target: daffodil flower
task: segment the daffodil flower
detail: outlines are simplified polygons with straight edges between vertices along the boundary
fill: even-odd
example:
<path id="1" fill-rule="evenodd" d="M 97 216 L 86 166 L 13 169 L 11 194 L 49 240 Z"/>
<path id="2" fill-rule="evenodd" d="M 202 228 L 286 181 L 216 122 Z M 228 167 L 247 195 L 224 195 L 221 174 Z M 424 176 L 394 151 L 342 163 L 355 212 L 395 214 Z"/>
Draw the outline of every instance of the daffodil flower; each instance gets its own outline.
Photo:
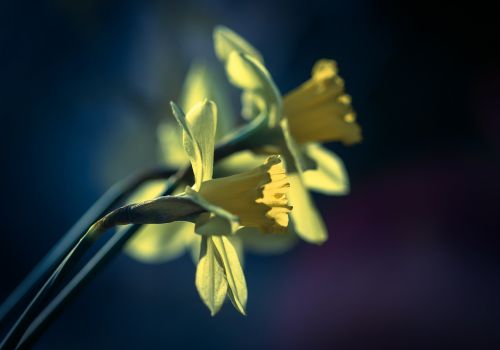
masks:
<path id="1" fill-rule="evenodd" d="M 147 263 L 163 263 L 177 258 L 183 255 L 186 251 L 190 252 L 194 262 L 197 263 L 200 252 L 201 236 L 194 233 L 194 223 L 182 221 L 159 225 L 143 225 L 138 233 L 130 240 L 125 249 L 126 253 L 134 259 Z M 205 98 L 213 99 L 217 106 L 217 127 L 215 140 L 219 141 L 235 129 L 234 113 L 224 84 L 206 63 L 195 62 L 191 67 L 186 77 L 180 98 L 182 109 L 189 110 L 199 101 Z M 241 263 L 244 263 L 244 251 L 248 251 L 262 254 L 275 254 L 284 252 L 296 244 L 297 240 L 295 234 L 287 233 L 276 235 L 262 234 L 261 230 L 249 227 L 241 227 L 237 235 L 229 236 L 237 252 Z M 166 120 L 158 127 L 158 137 L 163 163 L 177 168 L 188 162 L 188 158 L 182 147 L 182 131 L 177 127 L 177 123 Z M 240 173 L 259 166 L 265 161 L 265 157 L 256 157 L 249 151 L 243 151 L 217 162 L 214 171 L 219 176 L 226 176 Z M 140 202 L 158 197 L 165 189 L 164 181 L 149 182 L 141 188 L 129 199 L 129 203 Z M 186 184 L 178 187 L 174 194 L 182 193 Z"/>
<path id="2" fill-rule="evenodd" d="M 356 121 L 356 115 L 351 105 L 351 97 L 344 92 L 344 81 L 338 75 L 337 66 L 334 60 L 320 60 L 313 66 L 312 78 L 282 98 L 277 88 L 264 64 L 262 56 L 253 46 L 237 34 L 226 27 L 217 27 L 214 32 L 214 42 L 216 55 L 224 63 L 229 82 L 242 89 L 242 114 L 248 118 L 266 118 L 268 127 L 259 138 L 255 138 L 253 148 L 275 152 L 282 152 L 287 155 L 287 166 L 291 188 L 289 195 L 290 202 L 294 207 L 291 217 L 292 225 L 296 233 L 306 241 L 319 244 L 325 241 L 328 235 L 324 224 L 307 189 L 313 190 L 326 194 L 342 195 L 349 191 L 349 182 L 343 163 L 337 155 L 321 146 L 322 142 L 340 141 L 347 146 L 361 141 L 361 130 Z"/>
<path id="3" fill-rule="evenodd" d="M 188 199 L 206 211 L 190 220 L 194 223 L 193 235 L 198 234 L 201 238 L 200 252 L 196 275 L 196 286 L 201 297 L 213 315 L 219 310 L 227 294 L 237 310 L 244 314 L 247 300 L 247 291 L 245 279 L 234 241 L 234 236 L 241 227 L 256 228 L 264 232 L 278 234 L 288 229 L 288 215 L 291 209 L 288 204 L 287 193 L 289 185 L 282 160 L 277 155 L 268 157 L 264 164 L 245 172 L 226 177 L 213 179 L 213 164 L 216 126 L 216 104 L 206 100 L 198 103 L 185 115 L 179 107 L 172 103 L 173 113 L 183 131 L 182 136 L 183 146 L 191 164 L 194 176 L 194 184 L 176 197 Z M 148 201 L 146 206 L 152 207 L 156 216 L 161 208 Z"/>
<path id="4" fill-rule="evenodd" d="M 194 224 L 190 222 L 174 222 L 169 224 L 157 225 L 143 225 L 138 233 L 130 240 L 125 249 L 127 254 L 137 260 L 148 263 L 162 263 L 178 258 L 186 252 L 190 251 L 194 261 L 198 260 L 201 237 L 194 234 Z M 208 64 L 197 60 L 191 66 L 186 76 L 180 97 L 182 110 L 189 110 L 197 103 L 206 98 L 217 104 L 217 123 L 215 140 L 218 141 L 231 132 L 235 127 L 234 112 L 226 92 L 226 87 L 219 77 L 213 71 Z M 189 161 L 182 145 L 182 132 L 174 118 L 167 118 L 158 126 L 157 133 L 161 158 L 162 163 L 173 168 L 183 167 Z M 129 203 L 145 201 L 159 196 L 164 190 L 166 185 L 164 181 L 148 182 L 129 199 Z M 242 243 L 238 239 L 233 239 L 239 255 L 243 259 Z M 185 185 L 176 188 L 175 195 L 183 192 Z"/>

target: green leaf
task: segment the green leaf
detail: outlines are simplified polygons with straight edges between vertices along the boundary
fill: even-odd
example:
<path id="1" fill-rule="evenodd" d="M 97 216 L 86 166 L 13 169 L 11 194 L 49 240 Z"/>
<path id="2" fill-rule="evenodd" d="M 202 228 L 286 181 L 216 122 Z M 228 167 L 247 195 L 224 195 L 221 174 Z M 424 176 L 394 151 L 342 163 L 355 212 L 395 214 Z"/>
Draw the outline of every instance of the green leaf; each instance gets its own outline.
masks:
<path id="1" fill-rule="evenodd" d="M 195 280 L 195 285 L 202 300 L 209 309 L 213 317 L 220 309 L 224 302 L 227 292 L 228 283 L 225 276 L 224 269 L 216 255 L 214 245 L 210 237 L 202 237 L 200 258 L 197 266 Z"/>
<path id="2" fill-rule="evenodd" d="M 299 174 L 295 173 L 296 174 L 289 174 L 288 179 L 290 186 L 288 196 L 290 204 L 293 208 L 290 215 L 292 226 L 296 234 L 306 241 L 315 244 L 320 244 L 326 241 L 328 237 L 328 234 L 324 222 L 313 201 L 308 191 L 305 187 Z"/>
<path id="3" fill-rule="evenodd" d="M 211 239 L 213 242 L 217 252 L 217 254 L 221 261 L 224 268 L 225 274 L 229 288 L 229 296 L 233 304 L 238 311 L 244 315 L 248 296 L 245 277 L 236 250 L 230 240 L 224 236 L 212 236 Z"/>
<path id="4" fill-rule="evenodd" d="M 215 52 L 218 58 L 222 61 L 226 61 L 231 52 L 235 51 L 247 54 L 254 57 L 257 61 L 263 62 L 262 55 L 249 43 L 239 35 L 230 29 L 226 27 L 222 26 L 218 26 L 214 29 L 213 36 L 214 42 Z"/>
<path id="5" fill-rule="evenodd" d="M 305 146 L 305 151 L 308 157 L 312 159 L 316 164 L 316 168 L 304 172 L 303 177 L 305 185 L 310 189 L 326 194 L 333 195 L 343 195 L 349 193 L 349 180 L 347 172 L 341 159 L 334 153 L 318 144 L 311 143 Z"/>

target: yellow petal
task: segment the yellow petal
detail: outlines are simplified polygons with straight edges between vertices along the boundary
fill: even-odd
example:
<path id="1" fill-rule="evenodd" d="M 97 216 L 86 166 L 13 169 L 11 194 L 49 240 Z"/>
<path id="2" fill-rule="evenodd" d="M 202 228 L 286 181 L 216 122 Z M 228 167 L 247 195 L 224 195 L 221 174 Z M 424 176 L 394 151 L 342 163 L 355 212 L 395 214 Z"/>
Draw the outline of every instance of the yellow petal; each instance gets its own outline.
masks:
<path id="1" fill-rule="evenodd" d="M 291 134 L 298 143 L 340 141 L 347 145 L 355 144 L 361 141 L 361 128 L 356 122 L 356 115 L 351 104 L 351 97 L 344 92 L 344 80 L 338 76 L 336 61 L 330 60 L 320 60 L 314 65 L 311 79 L 307 81 L 286 95 L 283 104 L 284 113 L 289 122 Z"/>
<path id="2" fill-rule="evenodd" d="M 247 301 L 247 287 L 245 277 L 236 250 L 230 240 L 224 236 L 212 236 L 210 238 L 214 244 L 218 255 L 221 261 L 229 288 L 229 296 L 233 304 L 238 311 L 244 315 Z"/>
<path id="3" fill-rule="evenodd" d="M 177 168 L 185 165 L 189 160 L 182 146 L 182 136 L 175 122 L 168 121 L 158 125 L 157 132 L 160 149 L 161 159 L 164 164 L 173 168 Z"/>
<path id="4" fill-rule="evenodd" d="M 311 243 L 320 244 L 324 242 L 328 238 L 328 234 L 324 222 L 313 201 L 308 191 L 305 187 L 298 173 L 289 175 L 290 186 L 290 190 L 288 194 L 290 202 L 294 209 L 291 212 L 291 218 L 295 232 L 303 239 Z"/>
<path id="5" fill-rule="evenodd" d="M 200 194 L 189 187 L 186 187 L 185 192 L 185 196 L 191 199 L 193 202 L 206 209 L 208 212 L 198 216 L 195 220 L 195 232 L 201 235 L 229 235 L 235 233 L 240 224 L 238 216 L 235 215 L 223 208 L 213 203 Z"/>
<path id="6" fill-rule="evenodd" d="M 213 171 L 213 158 L 215 141 L 216 123 L 216 105 L 211 101 L 206 100 L 196 104 L 186 115 L 173 103 L 172 104 L 174 115 L 183 129 L 183 146 L 191 162 L 195 178 L 194 188 L 198 190 L 203 181 L 211 179 Z"/>
<path id="7" fill-rule="evenodd" d="M 172 260 L 183 254 L 191 245 L 193 240 L 198 236 L 194 234 L 194 224 L 187 222 L 174 222 L 170 223 L 157 225 L 143 225 L 141 229 L 128 243 L 125 248 L 125 252 L 131 257 L 142 262 L 149 263 L 159 263 Z M 152 181 L 141 187 L 134 195 L 129 198 L 128 203 L 134 203 L 152 199 L 161 195 L 165 188 L 165 181 Z M 118 230 L 126 229 L 127 226 L 118 228 Z"/>
<path id="8" fill-rule="evenodd" d="M 125 248 L 125 252 L 131 257 L 139 261 L 147 263 L 161 263 L 173 260 L 184 254 L 187 249 L 196 236 L 194 233 L 194 224 L 187 222 L 175 222 L 171 223 L 158 225 L 144 225 L 141 229 L 129 242 Z"/>
<path id="9" fill-rule="evenodd" d="M 226 61 L 230 53 L 234 51 L 240 52 L 254 57 L 257 61 L 263 62 L 262 56 L 254 47 L 239 35 L 230 29 L 226 27 L 222 26 L 217 26 L 214 30 L 213 36 L 214 42 L 215 52 L 218 58 L 222 61 Z"/>
<path id="10" fill-rule="evenodd" d="M 195 285 L 202 300 L 209 309 L 213 317 L 220 309 L 224 302 L 227 292 L 228 284 L 225 277 L 224 268 L 222 264 L 216 256 L 215 247 L 210 237 L 203 237 L 202 242 L 201 255 L 197 267 L 195 281 Z"/>
<path id="11" fill-rule="evenodd" d="M 221 177 L 233 175 L 251 170 L 259 166 L 265 162 L 267 156 L 263 155 L 258 155 L 248 150 L 234 153 L 227 157 L 221 160 L 216 163 L 214 171 L 217 177 Z"/>
<path id="12" fill-rule="evenodd" d="M 184 111 L 188 111 L 197 103 L 206 99 L 212 100 L 217 106 L 217 123 L 216 140 L 219 140 L 235 128 L 235 115 L 233 107 L 230 100 L 226 85 L 221 80 L 207 64 L 197 61 L 191 65 L 184 83 L 181 98 L 181 105 Z"/>
<path id="13" fill-rule="evenodd" d="M 290 210 L 286 194 L 289 186 L 282 160 L 277 156 L 272 156 L 267 159 L 266 163 L 252 170 L 227 177 L 214 179 L 203 183 L 199 193 L 206 201 L 231 213 L 239 218 L 240 223 L 244 226 L 257 227 L 266 232 L 274 233 L 286 231 L 288 224 L 288 214 Z"/>
<path id="14" fill-rule="evenodd" d="M 314 160 L 316 167 L 315 169 L 307 170 L 302 174 L 304 182 L 308 188 L 325 194 L 334 195 L 341 195 L 349 193 L 349 180 L 347 172 L 341 159 L 334 153 L 318 144 L 311 143 L 305 146 L 305 151 L 308 157 Z"/>
<path id="15" fill-rule="evenodd" d="M 271 76 L 263 64 L 251 56 L 234 51 L 229 56 L 226 63 L 226 72 L 231 83 L 240 88 L 243 89 L 248 99 L 250 95 L 254 106 L 261 109 L 261 113 L 265 113 L 268 118 L 268 122 L 271 127 L 275 126 L 282 114 L 282 106 L 281 95 Z"/>

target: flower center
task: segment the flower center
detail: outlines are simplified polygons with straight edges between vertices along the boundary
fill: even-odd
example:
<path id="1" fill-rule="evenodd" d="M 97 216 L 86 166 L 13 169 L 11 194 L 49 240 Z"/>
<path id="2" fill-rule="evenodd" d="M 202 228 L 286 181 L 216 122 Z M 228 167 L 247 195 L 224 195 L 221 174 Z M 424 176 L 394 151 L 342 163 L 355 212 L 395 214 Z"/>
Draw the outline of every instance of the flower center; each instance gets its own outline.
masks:
<path id="1" fill-rule="evenodd" d="M 288 216 L 290 209 L 286 193 L 289 187 L 283 163 L 279 156 L 272 156 L 267 159 L 266 163 L 252 170 L 235 175 L 206 181 L 202 185 L 199 192 L 205 199 L 239 217 L 241 226 L 256 227 L 264 232 L 273 233 L 286 231 L 288 224 Z"/>

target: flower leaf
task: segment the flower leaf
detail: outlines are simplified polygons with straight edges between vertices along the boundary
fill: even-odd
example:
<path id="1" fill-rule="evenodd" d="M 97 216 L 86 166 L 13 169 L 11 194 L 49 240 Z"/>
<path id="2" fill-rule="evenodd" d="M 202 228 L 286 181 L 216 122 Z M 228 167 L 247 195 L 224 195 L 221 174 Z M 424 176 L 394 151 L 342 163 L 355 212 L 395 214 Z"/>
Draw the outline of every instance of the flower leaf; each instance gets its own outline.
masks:
<path id="1" fill-rule="evenodd" d="M 199 294 L 202 300 L 209 309 L 213 317 L 220 309 L 224 302 L 227 292 L 228 283 L 224 273 L 224 269 L 221 264 L 215 253 L 215 248 L 211 238 L 204 236 L 201 241 L 200 258 L 196 269 L 195 284 Z"/>
<path id="2" fill-rule="evenodd" d="M 224 236 L 212 236 L 211 239 L 216 249 L 218 257 L 219 257 L 222 263 L 229 288 L 229 292 L 228 294 L 233 304 L 238 311 L 244 315 L 247 301 L 247 289 L 245 277 L 238 256 L 236 249 L 228 238 Z"/>

